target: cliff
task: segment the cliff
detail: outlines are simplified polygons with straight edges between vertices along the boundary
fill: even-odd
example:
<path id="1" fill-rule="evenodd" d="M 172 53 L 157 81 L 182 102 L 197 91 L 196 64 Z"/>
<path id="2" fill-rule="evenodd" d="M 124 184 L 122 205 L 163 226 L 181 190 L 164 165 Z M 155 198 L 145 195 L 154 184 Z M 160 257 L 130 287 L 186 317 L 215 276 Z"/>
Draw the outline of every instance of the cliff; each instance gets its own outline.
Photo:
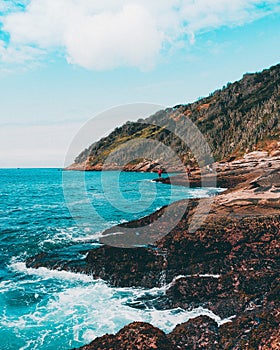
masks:
<path id="1" fill-rule="evenodd" d="M 176 125 L 178 129 L 185 130 L 188 126 L 187 117 L 198 127 L 209 145 L 216 161 L 239 157 L 245 153 L 257 150 L 273 150 L 273 141 L 279 140 L 280 130 L 280 63 L 259 73 L 245 74 L 241 80 L 230 84 L 193 103 L 180 105 L 160 111 L 146 119 L 135 122 L 128 122 L 80 153 L 68 169 L 75 170 L 101 170 L 109 153 L 129 141 L 139 139 L 157 140 L 172 149 L 179 157 L 184 164 L 196 165 L 196 160 L 192 152 L 180 137 L 175 135 L 166 128 L 157 125 Z M 161 160 L 165 158 L 165 153 L 157 151 L 156 158 L 153 159 L 153 151 L 150 158 L 141 157 L 132 162 L 129 154 L 121 156 L 125 165 L 124 170 L 141 171 L 156 171 Z M 116 162 L 112 162 L 106 165 L 105 169 L 119 169 L 121 165 Z M 196 140 L 188 139 L 190 146 Z"/>

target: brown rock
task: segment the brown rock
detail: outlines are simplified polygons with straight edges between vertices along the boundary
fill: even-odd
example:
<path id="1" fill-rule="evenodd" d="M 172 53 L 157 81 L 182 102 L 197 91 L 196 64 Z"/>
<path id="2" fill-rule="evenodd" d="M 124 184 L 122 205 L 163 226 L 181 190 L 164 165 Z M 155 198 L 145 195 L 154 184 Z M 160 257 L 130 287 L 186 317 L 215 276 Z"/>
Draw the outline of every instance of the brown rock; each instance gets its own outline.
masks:
<path id="1" fill-rule="evenodd" d="M 199 316 L 198 318 L 192 319 L 185 323 L 176 326 L 174 330 L 167 336 L 172 342 L 176 349 L 188 350 L 199 349 L 215 350 L 219 349 L 219 341 L 218 326 L 216 322 L 207 316 Z"/>
<path id="2" fill-rule="evenodd" d="M 279 326 L 280 322 L 280 309 L 274 308 L 269 308 L 263 311 L 257 309 L 241 315 L 231 322 L 221 326 L 219 331 L 220 335 L 220 341 L 221 349 L 230 350 L 280 350 L 280 330 Z"/>
<path id="3" fill-rule="evenodd" d="M 139 322 L 133 322 L 122 329 L 115 335 L 107 335 L 98 338 L 89 344 L 78 349 L 81 350 L 99 350 L 103 349 L 110 350 L 149 350 L 155 349 L 162 350 L 170 350 L 175 349 L 172 343 L 167 337 L 164 332 L 157 328 L 147 323 Z"/>
<path id="4" fill-rule="evenodd" d="M 221 326 L 218 331 L 215 322 L 204 317 L 193 320 L 179 326 L 167 337 L 164 333 L 149 325 L 140 323 L 134 323 L 126 327 L 114 336 L 109 335 L 96 339 L 87 349 L 179 349 L 217 349 L 246 350 L 279 349 L 279 315 L 280 223 L 280 212 L 279 179 L 280 159 L 259 153 L 221 165 L 217 165 L 218 184 L 233 185 L 234 187 L 215 197 L 209 215 L 203 224 L 194 232 L 189 232 L 188 228 L 200 203 L 202 213 L 207 209 L 207 200 L 189 200 L 187 207 L 185 200 L 170 205 L 176 208 L 186 208 L 185 213 L 177 225 L 168 234 L 155 242 L 153 247 L 128 249 L 105 246 L 89 251 L 86 260 L 62 260 L 58 252 L 43 253 L 27 260 L 27 266 L 36 267 L 43 266 L 82 272 L 93 275 L 94 278 L 101 278 L 116 286 L 141 286 L 149 288 L 160 285 L 162 281 L 160 276 L 166 276 L 166 283 L 173 282 L 163 298 L 156 301 L 156 307 L 165 308 L 181 307 L 187 309 L 199 306 L 207 307 L 221 317 L 236 316 L 232 321 Z M 149 216 L 105 231 L 107 236 L 121 231 L 127 227 L 134 228 L 136 233 L 139 227 L 148 226 L 164 214 L 164 208 Z M 200 181 L 200 172 L 193 172 L 192 184 Z M 184 184 L 186 179 L 179 175 L 178 183 Z M 157 233 L 148 231 L 152 242 Z M 186 275 L 183 278 L 173 280 L 177 275 Z M 218 278 L 207 276 L 212 274 L 219 275 Z M 214 174 L 207 174 L 210 179 Z M 166 226 L 163 221 L 162 230 Z M 167 217 L 166 224 L 171 219 Z"/>

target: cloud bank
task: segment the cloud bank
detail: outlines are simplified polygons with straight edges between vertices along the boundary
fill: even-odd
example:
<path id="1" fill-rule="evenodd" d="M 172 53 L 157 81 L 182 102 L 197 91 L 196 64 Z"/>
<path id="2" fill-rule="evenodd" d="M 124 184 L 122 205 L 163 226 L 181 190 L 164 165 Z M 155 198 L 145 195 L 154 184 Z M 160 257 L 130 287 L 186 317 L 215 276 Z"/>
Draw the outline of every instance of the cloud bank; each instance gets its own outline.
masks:
<path id="1" fill-rule="evenodd" d="M 144 70 L 152 68 L 162 54 L 172 47 L 194 44 L 196 35 L 223 26 L 238 26 L 279 11 L 279 1 L 273 0 L 173 0 L 57 0 L 31 0 L 18 3 L 16 7 L 12 1 L 7 1 L 0 6 L 0 29 L 2 33 L 0 44 L 0 58 L 2 62 L 11 63 L 20 63 L 35 62 L 45 58 L 49 54 L 55 54 L 66 58 L 69 63 L 93 70 L 102 70 L 125 66 L 137 67 Z"/>

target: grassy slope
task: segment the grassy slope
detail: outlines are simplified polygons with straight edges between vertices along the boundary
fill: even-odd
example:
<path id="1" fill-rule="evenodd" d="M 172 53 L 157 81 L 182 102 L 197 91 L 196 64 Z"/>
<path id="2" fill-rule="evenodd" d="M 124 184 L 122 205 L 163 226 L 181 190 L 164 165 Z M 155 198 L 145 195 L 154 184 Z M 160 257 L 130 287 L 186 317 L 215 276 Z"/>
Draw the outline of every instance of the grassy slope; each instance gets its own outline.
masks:
<path id="1" fill-rule="evenodd" d="M 182 140 L 163 128 L 158 127 L 150 124 L 160 120 L 170 123 L 177 123 L 179 128 L 186 128 L 187 118 L 191 119 L 201 131 L 208 143 L 216 160 L 220 160 L 234 156 L 239 156 L 246 152 L 258 149 L 263 149 L 274 140 L 278 142 L 280 131 L 280 64 L 258 73 L 252 74 L 245 74 L 242 79 L 210 94 L 209 96 L 191 104 L 177 106 L 161 111 L 150 117 L 141 122 L 128 122 L 122 126 L 117 128 L 108 136 L 95 143 L 85 150 L 75 159 L 75 163 L 81 163 L 87 159 L 91 165 L 102 164 L 112 150 L 130 140 L 140 138 L 156 139 L 173 149 L 186 164 L 193 156 Z"/>

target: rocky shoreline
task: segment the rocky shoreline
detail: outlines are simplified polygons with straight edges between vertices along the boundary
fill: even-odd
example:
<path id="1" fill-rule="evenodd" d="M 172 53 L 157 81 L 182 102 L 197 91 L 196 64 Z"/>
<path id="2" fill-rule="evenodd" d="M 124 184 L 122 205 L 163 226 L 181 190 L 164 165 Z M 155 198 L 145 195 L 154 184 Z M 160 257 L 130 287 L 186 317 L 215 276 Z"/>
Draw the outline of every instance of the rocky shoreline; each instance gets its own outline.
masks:
<path id="1" fill-rule="evenodd" d="M 214 198 L 209 214 L 203 224 L 194 232 L 189 232 L 190 222 L 196 218 L 196 208 L 200 206 L 201 216 L 208 203 L 208 199 L 183 201 L 172 204 L 174 211 L 187 208 L 179 223 L 165 236 L 148 246 L 136 248 L 120 248 L 104 245 L 97 249 L 88 251 L 85 260 L 62 261 L 55 253 L 43 253 L 28 259 L 26 263 L 27 267 L 37 268 L 42 266 L 54 269 L 64 269 L 89 274 L 96 278 L 101 278 L 114 286 L 138 286 L 149 288 L 162 286 L 162 276 L 167 287 L 164 295 L 153 300 L 140 300 L 136 307 L 153 307 L 159 309 L 169 309 L 178 307 L 189 310 L 201 306 L 212 311 L 222 319 L 231 318 L 231 320 L 219 326 L 215 321 L 207 316 L 201 316 L 176 326 L 169 335 L 148 324 L 135 322 L 125 327 L 115 335 L 106 335 L 81 348 L 85 350 L 94 349 L 246 349 L 280 349 L 280 305 L 279 300 L 280 290 L 279 283 L 280 253 L 280 149 L 270 154 L 266 152 L 253 152 L 238 160 L 214 165 L 218 186 L 230 188 Z M 128 227 L 136 232 L 139 227 L 148 227 L 166 212 L 165 207 L 150 216 L 109 229 L 105 232 L 101 242 L 106 243 L 108 236 L 121 237 L 125 242 L 125 229 Z M 201 182 L 201 172 L 194 172 L 189 180 L 181 174 L 172 179 L 172 183 L 183 185 L 198 186 Z M 167 177 L 156 181 L 171 182 Z M 214 175 L 210 172 L 204 176 L 211 178 Z M 124 235 L 114 236 L 115 231 Z"/>
<path id="2" fill-rule="evenodd" d="M 113 170 L 132 172 L 157 172 L 161 167 L 160 163 L 157 161 L 146 160 L 140 161 L 134 164 L 128 164 L 124 166 L 120 166 L 116 164 L 108 164 L 104 165 L 104 164 L 100 162 L 100 163 L 93 165 L 91 164 L 89 160 L 87 160 L 81 163 L 74 163 L 64 169 L 66 170 L 83 171 L 115 171 Z M 171 168 L 173 172 L 181 171 L 182 170 L 176 167 L 173 167 Z"/>

